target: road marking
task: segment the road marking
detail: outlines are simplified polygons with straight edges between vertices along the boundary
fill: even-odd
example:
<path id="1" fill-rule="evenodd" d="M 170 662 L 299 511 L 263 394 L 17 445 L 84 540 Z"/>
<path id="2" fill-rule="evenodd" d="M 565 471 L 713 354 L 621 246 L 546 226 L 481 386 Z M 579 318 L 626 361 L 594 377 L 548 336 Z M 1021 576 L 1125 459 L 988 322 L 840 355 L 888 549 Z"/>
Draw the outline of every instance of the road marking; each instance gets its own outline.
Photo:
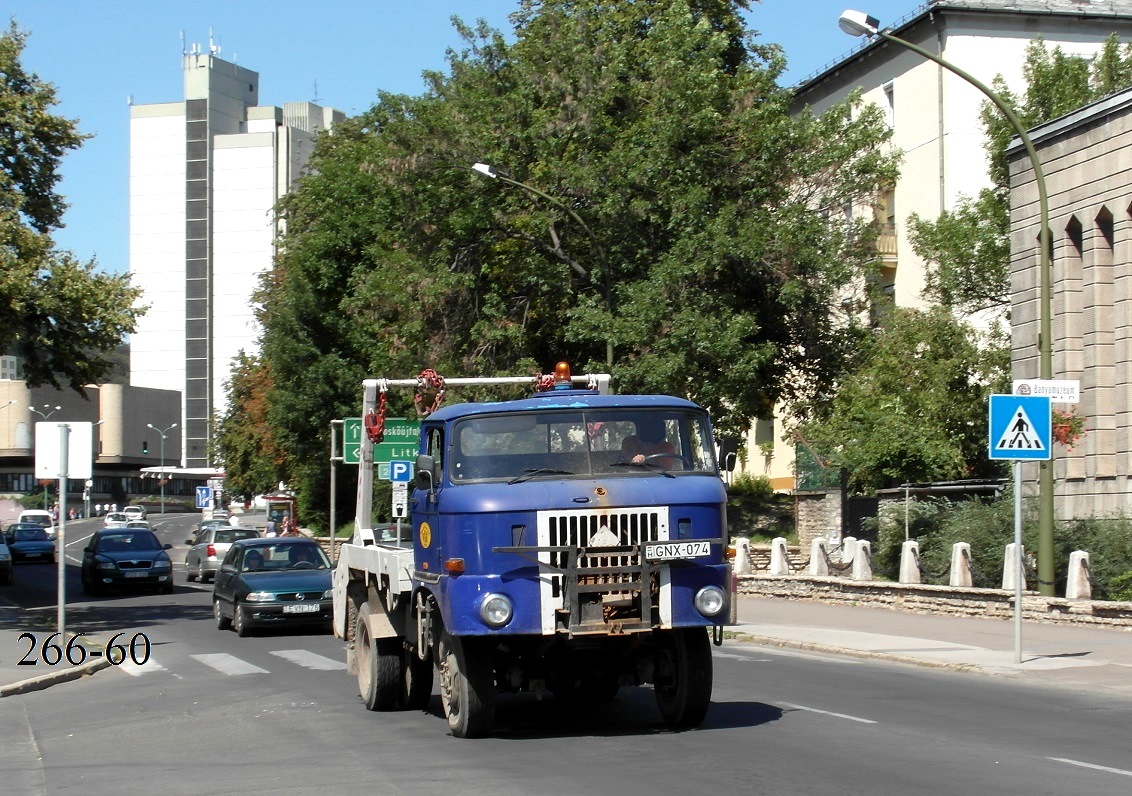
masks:
<path id="1" fill-rule="evenodd" d="M 127 657 L 117 668 L 122 671 L 131 676 L 137 677 L 142 675 L 160 671 L 168 671 L 165 667 L 152 658 L 148 659 L 144 664 L 137 664 Z"/>
<path id="2" fill-rule="evenodd" d="M 261 673 L 269 673 L 269 671 L 256 666 L 234 656 L 224 653 L 191 655 L 188 656 L 226 675 L 230 676 Z"/>
<path id="3" fill-rule="evenodd" d="M 804 711 L 811 712 L 868 724 L 876 724 L 876 721 L 839 713 L 826 711 L 790 703 L 781 703 L 781 707 Z"/>
<path id="4" fill-rule="evenodd" d="M 737 660 L 748 662 L 772 662 L 773 659 L 769 658 L 757 658 L 745 655 L 713 651 L 713 657 L 726 659 Z"/>
<path id="5" fill-rule="evenodd" d="M 298 665 L 311 669 L 329 671 L 346 669 L 346 662 L 329 658 L 306 650 L 297 649 L 295 650 L 288 650 L 272 651 L 271 654 L 282 658 Z"/>
<path id="6" fill-rule="evenodd" d="M 1089 769 L 1101 771 L 1127 776 L 1132 776 L 1132 771 L 1120 769 L 1082 762 L 1064 758 L 1050 757 L 1049 760 Z"/>

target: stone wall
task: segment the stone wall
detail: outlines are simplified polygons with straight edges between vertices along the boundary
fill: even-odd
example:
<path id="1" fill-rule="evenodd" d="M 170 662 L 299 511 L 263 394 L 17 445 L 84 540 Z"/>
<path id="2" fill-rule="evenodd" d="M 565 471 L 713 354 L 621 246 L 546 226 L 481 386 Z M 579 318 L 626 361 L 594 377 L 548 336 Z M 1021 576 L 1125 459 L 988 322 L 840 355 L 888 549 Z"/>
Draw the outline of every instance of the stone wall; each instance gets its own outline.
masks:
<path id="1" fill-rule="evenodd" d="M 840 538 L 842 523 L 842 506 L 840 490 L 816 490 L 795 492 L 796 504 L 796 529 L 799 547 L 809 551 L 814 538 Z"/>
<path id="2" fill-rule="evenodd" d="M 991 589 L 963 589 L 941 586 L 870 581 L 857 581 L 836 577 L 750 575 L 738 577 L 738 590 L 741 595 L 798 600 L 809 600 L 833 604 L 863 605 L 919 613 L 986 618 L 1012 619 L 1014 615 L 1014 591 Z M 1032 591 L 1023 592 L 1022 607 L 1023 619 L 1042 623 L 1065 623 L 1122 629 L 1132 633 L 1132 602 L 1116 602 L 1043 597 Z"/>

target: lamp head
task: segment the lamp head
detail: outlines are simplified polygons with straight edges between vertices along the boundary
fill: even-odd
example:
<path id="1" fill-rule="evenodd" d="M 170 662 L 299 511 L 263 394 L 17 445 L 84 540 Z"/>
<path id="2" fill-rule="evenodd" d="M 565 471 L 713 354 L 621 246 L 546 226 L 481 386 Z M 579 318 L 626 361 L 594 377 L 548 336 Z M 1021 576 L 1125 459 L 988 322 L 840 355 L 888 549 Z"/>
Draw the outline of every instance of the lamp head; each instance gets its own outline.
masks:
<path id="1" fill-rule="evenodd" d="M 472 170 L 493 179 L 498 178 L 498 174 L 493 166 L 480 162 L 472 164 Z"/>
<path id="2" fill-rule="evenodd" d="M 852 10 L 844 10 L 839 19 L 839 26 L 842 31 L 853 36 L 873 36 L 879 31 L 879 20 L 863 12 Z"/>

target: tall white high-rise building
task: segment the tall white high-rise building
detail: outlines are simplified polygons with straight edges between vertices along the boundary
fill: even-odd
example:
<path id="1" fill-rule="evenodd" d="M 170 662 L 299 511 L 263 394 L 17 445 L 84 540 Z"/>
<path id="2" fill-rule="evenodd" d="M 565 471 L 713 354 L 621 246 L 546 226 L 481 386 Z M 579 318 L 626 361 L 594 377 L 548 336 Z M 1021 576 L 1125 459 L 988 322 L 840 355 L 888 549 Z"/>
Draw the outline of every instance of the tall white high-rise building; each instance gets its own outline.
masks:
<path id="1" fill-rule="evenodd" d="M 259 74 L 194 47 L 183 57 L 184 93 L 183 101 L 131 106 L 130 132 L 130 269 L 135 284 L 145 290 L 140 303 L 149 307 L 131 340 L 130 371 L 134 386 L 182 390 L 184 467 L 208 466 L 212 417 L 224 409 L 224 386 L 234 357 L 242 350 L 255 353 L 258 335 L 252 299 L 260 275 L 272 266 L 277 233 L 276 202 L 290 189 L 310 154 L 316 134 L 345 118 L 342 112 L 307 102 L 287 103 L 282 108 L 258 105 Z"/>

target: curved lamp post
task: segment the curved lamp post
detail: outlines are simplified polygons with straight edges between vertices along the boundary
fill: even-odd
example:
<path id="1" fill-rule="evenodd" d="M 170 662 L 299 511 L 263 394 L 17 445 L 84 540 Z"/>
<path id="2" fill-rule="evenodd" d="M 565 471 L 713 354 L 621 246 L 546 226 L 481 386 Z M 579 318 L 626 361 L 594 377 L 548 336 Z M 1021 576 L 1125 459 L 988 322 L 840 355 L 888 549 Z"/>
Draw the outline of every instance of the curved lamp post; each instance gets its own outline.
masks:
<path id="1" fill-rule="evenodd" d="M 160 437 L 160 453 L 161 469 L 164 470 L 165 462 L 165 441 L 168 433 L 179 425 L 175 423 L 165 429 L 160 429 L 152 424 L 147 424 L 147 427 L 158 433 Z M 165 475 L 162 471 L 160 479 L 161 509 L 161 514 L 165 514 Z"/>
<path id="2" fill-rule="evenodd" d="M 612 314 L 612 298 L 608 283 L 609 275 L 608 262 L 604 251 L 593 232 L 577 213 L 563 202 L 538 189 L 507 176 L 489 164 L 478 162 L 471 166 L 472 170 L 491 179 L 497 179 L 503 182 L 526 190 L 533 194 L 546 200 L 563 210 L 586 232 L 599 256 L 603 271 L 603 276 L 606 281 L 603 291 L 607 310 Z M 607 339 L 606 344 L 606 365 L 612 365 L 613 359 L 613 346 L 611 341 Z M 586 272 L 582 274 L 593 281 L 591 272 Z"/>
<path id="3" fill-rule="evenodd" d="M 1039 295 L 1039 329 L 1040 379 L 1052 379 L 1051 281 L 1049 209 L 1047 190 L 1040 160 L 1026 129 L 1017 116 L 1001 97 L 976 78 L 931 52 L 880 29 L 878 19 L 859 11 L 845 10 L 838 21 L 841 30 L 853 36 L 876 36 L 912 51 L 948 70 L 972 85 L 984 94 L 1005 116 L 1021 140 L 1031 162 L 1039 195 L 1040 216 Z M 1055 574 L 1053 541 L 1054 491 L 1052 460 L 1039 461 L 1039 538 L 1038 561 L 1039 593 L 1046 596 L 1055 595 Z"/>
<path id="4" fill-rule="evenodd" d="M 61 406 L 57 405 L 53 407 L 48 404 L 43 404 L 43 410 L 38 409 L 33 406 L 29 405 L 28 410 L 38 415 L 46 422 L 52 415 L 61 410 Z M 45 482 L 44 485 L 43 510 L 49 510 L 47 503 L 48 501 L 48 487 Z"/>

